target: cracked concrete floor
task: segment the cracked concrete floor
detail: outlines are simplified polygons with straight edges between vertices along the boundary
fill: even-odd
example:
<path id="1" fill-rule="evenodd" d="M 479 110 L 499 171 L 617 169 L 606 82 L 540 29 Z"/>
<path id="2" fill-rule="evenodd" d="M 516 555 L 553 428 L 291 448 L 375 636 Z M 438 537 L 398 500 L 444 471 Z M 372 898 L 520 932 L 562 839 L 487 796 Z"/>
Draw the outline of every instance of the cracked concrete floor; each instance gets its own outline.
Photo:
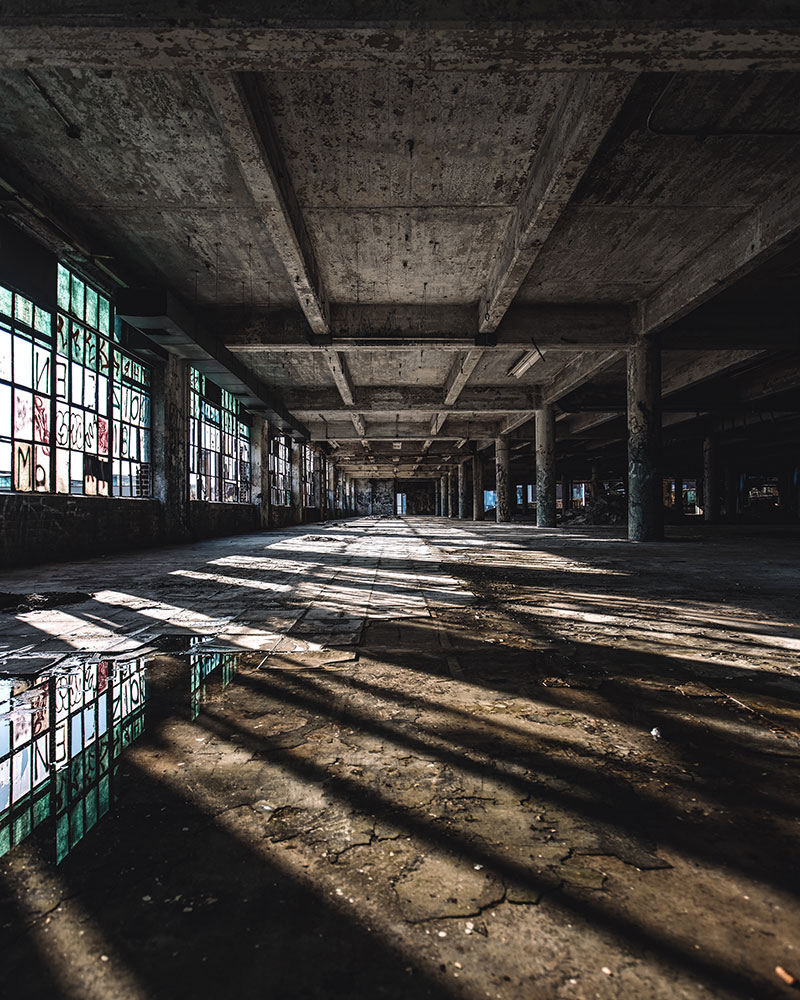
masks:
<path id="1" fill-rule="evenodd" d="M 56 869 L 33 838 L 0 861 L 4 977 L 17 997 L 132 998 L 164 997 L 399 998 L 779 997 L 787 994 L 774 966 L 800 971 L 797 762 L 800 751 L 797 538 L 698 532 L 663 544 L 631 546 L 602 528 L 543 532 L 531 527 L 410 518 L 368 519 L 7 574 L 3 587 L 14 593 L 83 591 L 73 605 L 12 613 L 0 633 L 8 663 L 35 664 L 76 651 L 134 651 L 166 633 L 237 654 L 238 669 L 229 685 L 211 678 L 198 719 L 190 720 L 186 657 L 152 655 L 149 730 L 124 756 L 119 806 Z"/>

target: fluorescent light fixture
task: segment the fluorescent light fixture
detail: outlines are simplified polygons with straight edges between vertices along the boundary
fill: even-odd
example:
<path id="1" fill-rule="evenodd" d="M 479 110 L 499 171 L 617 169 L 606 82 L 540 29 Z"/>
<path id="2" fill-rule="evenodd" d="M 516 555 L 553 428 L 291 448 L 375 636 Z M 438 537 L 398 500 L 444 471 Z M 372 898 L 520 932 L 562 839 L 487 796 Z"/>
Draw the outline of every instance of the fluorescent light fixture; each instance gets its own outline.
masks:
<path id="1" fill-rule="evenodd" d="M 525 353 L 509 370 L 507 374 L 512 377 L 519 378 L 527 372 L 541 357 L 540 353 L 536 350 L 532 350 Z"/>

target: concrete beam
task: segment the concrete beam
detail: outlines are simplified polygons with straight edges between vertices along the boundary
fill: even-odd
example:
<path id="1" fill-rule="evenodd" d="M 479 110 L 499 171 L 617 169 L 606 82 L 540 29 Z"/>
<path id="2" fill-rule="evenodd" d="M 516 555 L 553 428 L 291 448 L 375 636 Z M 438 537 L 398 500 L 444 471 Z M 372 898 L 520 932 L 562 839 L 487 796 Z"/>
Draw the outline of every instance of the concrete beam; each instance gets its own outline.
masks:
<path id="1" fill-rule="evenodd" d="M 687 265 L 673 275 L 641 304 L 639 320 L 641 334 L 661 331 L 749 273 L 760 264 L 800 236 L 800 196 L 794 183 L 788 190 L 778 192 L 742 218 Z"/>
<path id="2" fill-rule="evenodd" d="M 478 386 L 464 390 L 456 401 L 446 407 L 442 406 L 441 389 L 430 386 L 413 386 L 395 388 L 365 387 L 353 389 L 352 403 L 345 405 L 338 393 L 330 389 L 285 390 L 286 405 L 297 414 L 313 420 L 317 414 L 331 420 L 355 412 L 370 415 L 384 414 L 388 416 L 403 414 L 410 416 L 439 415 L 444 419 L 451 413 L 486 413 L 501 414 L 536 408 L 542 392 L 538 387 L 500 386 Z"/>
<path id="3" fill-rule="evenodd" d="M 79 69 L 241 71 L 301 71 L 360 70 L 376 65 L 439 71 L 597 71 L 636 73 L 644 71 L 795 71 L 800 59 L 800 39 L 796 30 L 797 16 L 782 2 L 761 3 L 756 19 L 749 4 L 732 3 L 721 23 L 698 18 L 696 4 L 663 2 L 649 5 L 651 20 L 631 19 L 629 4 L 586 3 L 568 19 L 538 16 L 522 13 L 517 20 L 476 24 L 474 5 L 448 7 L 449 24 L 438 7 L 415 9 L 413 24 L 398 24 L 396 8 L 379 5 L 360 8 L 356 27 L 351 3 L 325 7 L 325 21 L 319 20 L 319 6 L 304 10 L 301 3 L 286 9 L 283 23 L 265 24 L 263 12 L 254 5 L 254 15 L 214 20 L 213 10 L 154 3 L 144 4 L 87 2 L 72 9 L 50 4 L 50 11 L 19 1 L 13 6 L 4 3 L 0 37 L 0 66 L 8 70 L 49 66 Z M 426 15 L 432 26 L 422 28 Z"/>
<path id="4" fill-rule="evenodd" d="M 203 78 L 205 90 L 257 209 L 261 215 L 273 244 L 284 265 L 301 307 L 314 334 L 325 335 L 329 332 L 329 312 L 327 298 L 309 233 L 305 225 L 283 156 L 269 109 L 262 73 L 206 73 Z"/>
<path id="5" fill-rule="evenodd" d="M 565 208 L 599 146 L 617 115 L 636 78 L 632 75 L 613 75 L 605 73 L 573 74 L 567 79 L 561 99 L 552 116 L 548 129 L 538 150 L 520 200 L 510 224 L 505 242 L 497 255 L 478 307 L 479 332 L 488 333 L 496 329 Z"/>
<path id="6" fill-rule="evenodd" d="M 763 351 L 732 351 L 724 354 L 714 353 L 693 358 L 663 370 L 661 382 L 661 400 L 666 399 L 689 388 L 694 388 L 710 380 L 730 373 L 751 361 L 763 356 Z M 567 432 L 571 435 L 580 435 L 613 419 L 619 414 L 609 411 L 603 411 L 569 420 Z"/>
<path id="7" fill-rule="evenodd" d="M 445 381 L 443 402 L 447 406 L 454 405 L 476 367 L 483 356 L 485 350 L 476 348 L 467 352 L 455 360 Z"/>
<path id="8" fill-rule="evenodd" d="M 431 437 L 430 429 L 427 423 L 406 421 L 370 422 L 366 424 L 363 434 L 348 423 L 337 422 L 313 424 L 308 428 L 312 441 L 325 441 L 334 440 L 341 442 L 364 439 L 371 442 L 380 441 L 417 441 L 422 442 Z M 456 442 L 464 438 L 487 438 L 493 430 L 497 431 L 497 423 L 490 420 L 466 420 L 450 417 L 437 436 L 438 441 L 448 440 Z"/>
<path id="9" fill-rule="evenodd" d="M 354 405 L 354 390 L 346 359 L 336 351 L 325 349 L 323 354 L 333 377 L 342 403 L 350 407 Z M 310 410 L 315 407 L 305 407 Z"/>
<path id="10" fill-rule="evenodd" d="M 331 306 L 330 341 L 315 342 L 312 329 L 301 314 L 280 311 L 252 320 L 243 331 L 226 336 L 226 345 L 234 352 L 295 351 L 299 352 L 320 351 L 329 348 L 344 352 L 363 349 L 404 350 L 436 349 L 471 355 L 475 347 L 494 347 L 512 350 L 530 349 L 534 344 L 542 349 L 557 349 L 561 351 L 608 350 L 626 347 L 634 340 L 629 306 L 598 303 L 594 304 L 545 304 L 511 307 L 496 330 L 486 334 L 479 333 L 474 311 L 466 314 L 463 307 L 429 306 L 423 312 L 419 307 L 359 306 Z"/>

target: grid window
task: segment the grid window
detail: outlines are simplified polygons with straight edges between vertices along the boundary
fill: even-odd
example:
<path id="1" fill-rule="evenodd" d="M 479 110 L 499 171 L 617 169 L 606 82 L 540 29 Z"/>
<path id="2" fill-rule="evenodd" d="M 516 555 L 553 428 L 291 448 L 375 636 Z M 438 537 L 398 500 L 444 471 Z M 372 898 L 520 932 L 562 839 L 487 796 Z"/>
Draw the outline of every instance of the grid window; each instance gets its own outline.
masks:
<path id="1" fill-rule="evenodd" d="M 270 503 L 277 506 L 291 506 L 291 440 L 285 435 L 278 434 L 270 438 L 269 460 Z"/>
<path id="2" fill-rule="evenodd" d="M 55 317 L 16 292 L 0 286 L 0 490 L 53 492 L 85 495 L 150 496 L 150 376 L 149 369 L 122 349 L 114 331 L 113 313 L 108 298 L 60 263 L 57 281 L 58 311 Z"/>
<path id="3" fill-rule="evenodd" d="M 122 349 L 115 330 L 113 312 L 109 300 L 99 291 L 68 268 L 58 264 L 58 312 L 56 318 L 55 392 L 56 400 L 56 491 L 61 493 L 145 497 L 150 495 L 150 370 Z"/>
<path id="4" fill-rule="evenodd" d="M 240 403 L 233 395 L 209 380 L 194 368 L 190 368 L 189 466 L 190 470 L 190 499 L 197 500 L 249 503 L 251 499 L 250 428 Z"/>
<path id="5" fill-rule="evenodd" d="M 113 491 L 115 496 L 144 497 L 150 495 L 150 411 L 149 370 L 143 365 L 119 350 L 113 350 L 113 387 L 112 406 L 113 428 Z"/>
<path id="6" fill-rule="evenodd" d="M 0 490 L 50 492 L 52 471 L 51 448 L 53 363 L 52 356 L 51 315 L 12 290 L 0 287 Z"/>
<path id="7" fill-rule="evenodd" d="M 314 448 L 308 445 L 303 445 L 302 468 L 302 476 L 303 502 L 306 507 L 313 507 L 317 506 L 316 497 L 316 454 Z"/>

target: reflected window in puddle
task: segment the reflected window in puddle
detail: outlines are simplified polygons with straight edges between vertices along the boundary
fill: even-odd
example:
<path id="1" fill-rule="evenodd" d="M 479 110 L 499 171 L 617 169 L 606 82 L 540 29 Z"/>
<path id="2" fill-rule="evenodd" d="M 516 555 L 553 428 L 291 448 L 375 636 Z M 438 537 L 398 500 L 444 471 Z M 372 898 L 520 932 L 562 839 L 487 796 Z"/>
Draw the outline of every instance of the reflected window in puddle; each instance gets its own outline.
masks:
<path id="1" fill-rule="evenodd" d="M 190 669 L 189 673 L 190 687 L 190 713 L 192 721 L 197 718 L 204 702 L 208 700 L 210 687 L 219 685 L 222 690 L 229 685 L 235 674 L 241 657 L 237 653 L 216 651 L 218 652 L 191 652 L 189 658 Z"/>
<path id="2" fill-rule="evenodd" d="M 0 678 L 0 857 L 47 822 L 56 862 L 61 862 L 85 834 L 107 813 L 113 802 L 118 759 L 125 748 L 143 732 L 147 691 L 143 659 L 118 663 L 101 659 L 33 678 Z"/>

